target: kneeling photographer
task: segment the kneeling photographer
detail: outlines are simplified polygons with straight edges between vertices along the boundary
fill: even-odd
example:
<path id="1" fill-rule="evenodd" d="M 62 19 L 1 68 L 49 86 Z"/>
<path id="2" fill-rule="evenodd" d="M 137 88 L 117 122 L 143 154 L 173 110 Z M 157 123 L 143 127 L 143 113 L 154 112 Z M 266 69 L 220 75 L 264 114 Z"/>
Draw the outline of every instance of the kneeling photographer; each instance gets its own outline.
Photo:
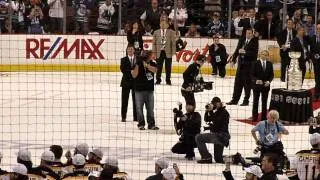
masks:
<path id="1" fill-rule="evenodd" d="M 211 102 L 211 104 L 206 105 L 206 111 L 204 121 L 210 126 L 204 129 L 206 130 L 210 130 L 210 133 L 204 133 L 196 135 L 196 142 L 201 156 L 201 160 L 196 161 L 202 164 L 212 163 L 212 155 L 208 151 L 207 146 L 206 148 L 206 143 L 214 143 L 214 159 L 216 163 L 223 163 L 223 154 L 224 146 L 228 148 L 229 144 L 230 136 L 228 128 L 229 120 L 230 116 L 228 112 L 223 105 L 219 97 L 214 97 Z"/>
<path id="2" fill-rule="evenodd" d="M 185 158 L 192 161 L 195 156 L 194 149 L 196 147 L 195 136 L 200 133 L 201 123 L 201 115 L 197 112 L 195 112 L 195 105 L 191 103 L 190 103 L 186 105 L 186 109 L 187 113 L 183 114 L 184 113 L 180 110 L 182 109 L 182 104 L 179 104 L 179 109 L 174 108 L 176 109 L 173 110 L 174 114 L 174 120 L 175 128 L 177 132 L 178 135 L 181 135 L 180 139 L 179 137 L 179 142 L 174 145 L 171 150 L 173 153 L 182 154 L 186 154 Z M 179 122 L 178 120 L 179 117 Z"/>
<path id="3" fill-rule="evenodd" d="M 184 81 L 182 85 L 181 92 L 182 96 L 185 98 L 186 104 L 189 103 L 196 105 L 194 94 L 194 93 L 198 92 L 202 92 L 204 89 L 209 90 L 213 89 L 212 88 L 212 82 L 204 82 L 202 77 L 198 78 L 197 76 L 199 75 L 201 66 L 203 65 L 206 60 L 206 57 L 202 55 L 199 55 L 194 63 L 190 64 L 183 74 L 183 79 Z"/>

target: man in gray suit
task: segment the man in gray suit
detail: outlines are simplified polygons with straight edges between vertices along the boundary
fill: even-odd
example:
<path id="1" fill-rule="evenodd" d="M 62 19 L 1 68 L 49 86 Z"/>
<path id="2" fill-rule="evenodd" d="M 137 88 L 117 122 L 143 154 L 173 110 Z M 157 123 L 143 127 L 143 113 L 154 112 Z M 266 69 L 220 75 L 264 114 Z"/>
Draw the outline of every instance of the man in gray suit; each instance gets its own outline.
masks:
<path id="1" fill-rule="evenodd" d="M 164 20 L 160 22 L 160 29 L 156 30 L 153 35 L 153 52 L 156 56 L 157 62 L 156 85 L 161 83 L 161 76 L 163 65 L 164 61 L 165 63 L 166 79 L 166 84 L 171 85 L 171 76 L 172 56 L 175 54 L 176 50 L 176 45 L 175 41 L 176 41 L 175 35 L 175 31 L 168 29 L 169 25 L 168 22 Z"/>

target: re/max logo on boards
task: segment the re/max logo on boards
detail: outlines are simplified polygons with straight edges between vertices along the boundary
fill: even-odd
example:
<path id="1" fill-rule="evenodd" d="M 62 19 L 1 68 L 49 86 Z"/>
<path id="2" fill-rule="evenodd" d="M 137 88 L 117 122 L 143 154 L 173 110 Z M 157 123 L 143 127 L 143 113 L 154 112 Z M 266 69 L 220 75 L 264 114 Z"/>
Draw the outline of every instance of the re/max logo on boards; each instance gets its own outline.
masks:
<path id="1" fill-rule="evenodd" d="M 104 41 L 104 39 L 100 39 L 97 43 L 91 39 L 76 39 L 71 42 L 66 38 L 62 40 L 62 37 L 58 37 L 52 44 L 51 40 L 48 38 L 37 39 L 31 38 L 26 38 L 26 58 L 29 59 L 31 58 L 47 60 L 48 59 L 56 59 L 62 53 L 64 59 L 70 58 L 79 59 L 106 59 L 101 52 L 100 48 Z"/>

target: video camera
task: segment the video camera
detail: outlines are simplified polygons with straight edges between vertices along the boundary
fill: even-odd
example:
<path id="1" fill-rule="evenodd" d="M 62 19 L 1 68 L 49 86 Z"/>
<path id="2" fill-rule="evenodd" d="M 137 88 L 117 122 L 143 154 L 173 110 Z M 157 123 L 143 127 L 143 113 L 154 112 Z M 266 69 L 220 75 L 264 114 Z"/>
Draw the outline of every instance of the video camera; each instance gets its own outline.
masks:
<path id="1" fill-rule="evenodd" d="M 212 90 L 213 88 L 212 84 L 214 83 L 210 81 L 209 82 L 205 82 L 201 76 L 200 78 L 196 78 L 196 79 L 192 86 L 192 91 L 195 93 L 199 92 L 203 92 L 205 90 Z"/>
<path id="2" fill-rule="evenodd" d="M 178 129 L 177 125 L 178 121 L 177 118 L 184 117 L 184 115 L 182 111 L 182 103 L 180 102 L 177 103 L 178 107 L 179 108 L 175 108 L 173 109 L 174 117 L 174 127 L 176 131 L 177 135 L 181 135 L 182 134 L 182 130 L 180 129 Z"/>
<path id="3" fill-rule="evenodd" d="M 180 102 L 177 103 L 178 107 L 179 108 L 175 108 L 174 107 L 173 112 L 176 117 L 183 117 L 184 116 L 182 110 L 182 103 Z"/>
<path id="4" fill-rule="evenodd" d="M 317 126 L 320 125 L 320 112 L 317 113 L 319 114 L 315 117 L 310 117 L 308 123 L 309 121 L 309 125 Z"/>

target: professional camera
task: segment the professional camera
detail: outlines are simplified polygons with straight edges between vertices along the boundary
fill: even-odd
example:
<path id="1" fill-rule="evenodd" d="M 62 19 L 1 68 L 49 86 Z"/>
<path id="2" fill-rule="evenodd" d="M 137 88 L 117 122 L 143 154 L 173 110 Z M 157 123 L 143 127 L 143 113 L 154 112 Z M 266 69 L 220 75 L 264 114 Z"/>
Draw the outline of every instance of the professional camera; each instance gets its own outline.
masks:
<path id="1" fill-rule="evenodd" d="M 240 163 L 244 168 L 246 163 L 245 161 L 241 154 L 237 152 L 236 154 L 229 156 L 224 157 L 224 160 L 227 164 L 227 162 L 232 164 L 237 165 Z"/>
<path id="2" fill-rule="evenodd" d="M 308 122 L 310 123 L 308 124 L 315 126 L 320 125 L 320 112 L 317 113 L 319 114 L 315 117 L 310 117 Z"/>
<path id="3" fill-rule="evenodd" d="M 206 111 L 212 111 L 214 109 L 214 105 L 212 103 L 208 103 L 208 105 L 207 103 L 205 107 Z"/>
<path id="4" fill-rule="evenodd" d="M 177 123 L 178 125 L 178 120 L 176 119 L 183 117 L 184 117 L 184 115 L 182 111 L 182 103 L 180 102 L 177 103 L 178 107 L 179 108 L 175 108 L 173 109 L 174 117 L 174 127 L 177 134 L 177 135 L 181 135 L 182 133 L 182 129 L 178 129 Z"/>
<path id="5" fill-rule="evenodd" d="M 196 78 L 195 83 L 193 83 L 192 91 L 195 93 L 199 92 L 203 92 L 205 90 L 212 90 L 213 88 L 212 84 L 214 83 L 212 82 L 205 82 L 201 76 L 200 78 Z"/>
<path id="6" fill-rule="evenodd" d="M 177 103 L 178 107 L 179 108 L 175 108 L 174 107 L 173 112 L 176 117 L 183 117 L 184 116 L 182 110 L 182 103 L 180 102 Z"/>

